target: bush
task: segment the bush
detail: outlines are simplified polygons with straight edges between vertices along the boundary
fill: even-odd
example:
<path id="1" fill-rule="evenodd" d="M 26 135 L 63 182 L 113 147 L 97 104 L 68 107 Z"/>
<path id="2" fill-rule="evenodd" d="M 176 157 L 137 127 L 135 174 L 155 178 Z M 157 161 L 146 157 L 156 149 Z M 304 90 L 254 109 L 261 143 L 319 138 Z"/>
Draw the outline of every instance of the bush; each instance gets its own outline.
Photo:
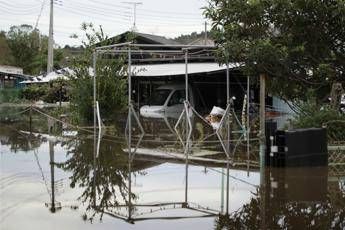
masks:
<path id="1" fill-rule="evenodd" d="M 88 122 L 92 121 L 93 117 L 93 74 L 90 73 L 91 62 L 93 49 L 96 44 L 102 44 L 107 41 L 107 37 L 103 33 L 102 28 L 99 32 L 94 29 L 92 24 L 84 24 L 82 26 L 88 40 L 83 42 L 84 46 L 83 53 L 75 58 L 72 65 L 73 73 L 70 77 L 70 82 L 69 80 L 71 105 L 72 112 L 77 115 L 79 119 Z M 125 108 L 127 97 L 127 87 L 126 72 L 122 70 L 126 69 L 125 63 L 123 57 L 111 57 L 98 55 L 96 70 L 97 76 L 97 101 L 98 101 L 102 118 L 109 119 L 113 119 L 115 114 L 121 111 Z"/>
<path id="2" fill-rule="evenodd" d="M 317 128 L 322 127 L 326 127 L 327 129 L 328 141 L 341 141 L 345 140 L 345 115 L 339 111 L 332 109 L 330 105 L 321 105 L 311 102 L 305 102 L 300 105 L 300 109 L 294 118 L 292 124 L 294 128 L 309 128 L 313 127 Z"/>
<path id="3" fill-rule="evenodd" d="M 43 100 L 43 98 L 47 93 L 48 90 L 46 85 L 39 85 L 33 84 L 26 87 L 22 90 L 21 97 L 28 100 L 33 101 Z"/>
<path id="4" fill-rule="evenodd" d="M 67 85 L 67 81 L 62 79 L 58 79 L 51 82 L 49 88 L 48 86 L 45 94 L 43 97 L 43 101 L 47 102 L 48 103 L 55 103 L 60 101 L 67 101 L 68 99 Z"/>
<path id="5" fill-rule="evenodd" d="M 21 94 L 21 90 L 19 89 L 1 89 L 0 92 L 0 103 L 10 102 L 14 102 L 18 100 L 19 99 Z"/>

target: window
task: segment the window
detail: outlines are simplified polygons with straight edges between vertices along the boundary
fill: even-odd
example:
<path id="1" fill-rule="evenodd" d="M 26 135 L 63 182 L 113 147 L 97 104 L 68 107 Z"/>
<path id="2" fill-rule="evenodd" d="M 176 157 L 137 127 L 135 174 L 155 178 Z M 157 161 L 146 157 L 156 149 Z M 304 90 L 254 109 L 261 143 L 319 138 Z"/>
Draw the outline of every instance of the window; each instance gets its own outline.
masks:
<path id="1" fill-rule="evenodd" d="M 154 91 L 149 100 L 149 105 L 157 106 L 162 105 L 164 105 L 165 102 L 171 91 L 172 90 L 166 89 L 159 89 Z"/>
<path id="2" fill-rule="evenodd" d="M 183 102 L 185 99 L 185 91 L 183 90 L 178 90 L 174 92 L 169 101 L 168 106 L 171 106 L 179 104 L 183 104 Z"/>

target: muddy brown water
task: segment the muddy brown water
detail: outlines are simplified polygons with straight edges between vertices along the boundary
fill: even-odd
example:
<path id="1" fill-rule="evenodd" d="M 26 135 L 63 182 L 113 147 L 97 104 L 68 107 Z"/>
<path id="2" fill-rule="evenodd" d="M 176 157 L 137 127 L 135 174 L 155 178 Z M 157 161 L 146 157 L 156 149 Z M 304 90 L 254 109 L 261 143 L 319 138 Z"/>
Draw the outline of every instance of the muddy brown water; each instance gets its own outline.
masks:
<path id="1" fill-rule="evenodd" d="M 0 229 L 130 229 L 345 229 L 345 162 L 340 160 L 327 167 L 271 169 L 267 168 L 261 170 L 257 167 L 230 167 L 228 175 L 224 164 L 215 164 L 191 161 L 187 169 L 184 160 L 147 154 L 135 154 L 131 160 L 125 150 L 126 146 L 123 138 L 104 137 L 98 144 L 91 134 L 79 132 L 75 137 L 72 133 L 63 135 L 59 130 L 49 134 L 44 126 L 39 127 L 39 120 L 34 123 L 37 127 L 30 133 L 27 124 L 14 121 L 0 124 Z M 155 145 L 145 145 L 146 149 L 152 148 L 155 152 Z M 229 179 L 229 191 L 225 188 Z"/>

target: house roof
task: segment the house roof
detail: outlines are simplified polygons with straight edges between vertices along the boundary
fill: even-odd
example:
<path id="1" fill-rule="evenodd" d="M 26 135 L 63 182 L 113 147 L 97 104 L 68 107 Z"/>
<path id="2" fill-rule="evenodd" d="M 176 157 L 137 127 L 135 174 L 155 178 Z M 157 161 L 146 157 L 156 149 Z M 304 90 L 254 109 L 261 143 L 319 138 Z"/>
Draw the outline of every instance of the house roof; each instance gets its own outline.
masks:
<path id="1" fill-rule="evenodd" d="M 126 32 L 123 33 L 113 37 L 109 38 L 106 43 L 108 45 L 125 42 L 127 41 L 127 36 L 131 33 L 133 33 L 135 36 L 134 41 L 135 43 L 146 44 L 155 44 L 170 45 L 174 45 L 181 44 L 173 40 L 166 38 L 163 36 L 155 35 L 151 34 L 147 34 L 143 33 L 126 31 Z"/>
<path id="2" fill-rule="evenodd" d="M 61 78 L 62 79 L 68 80 L 68 75 L 73 73 L 73 72 L 69 67 L 65 68 L 48 73 L 50 74 L 44 75 L 40 75 L 36 77 L 35 76 L 32 80 L 28 80 L 20 82 L 22 84 L 41 83 L 47 83 L 54 80 Z"/>
<path id="3" fill-rule="evenodd" d="M 137 32 L 133 32 L 139 37 L 141 37 L 151 41 L 156 44 L 172 45 L 176 45 L 179 44 L 179 43 L 171 39 L 168 39 L 162 36 L 155 35 L 142 33 Z"/>

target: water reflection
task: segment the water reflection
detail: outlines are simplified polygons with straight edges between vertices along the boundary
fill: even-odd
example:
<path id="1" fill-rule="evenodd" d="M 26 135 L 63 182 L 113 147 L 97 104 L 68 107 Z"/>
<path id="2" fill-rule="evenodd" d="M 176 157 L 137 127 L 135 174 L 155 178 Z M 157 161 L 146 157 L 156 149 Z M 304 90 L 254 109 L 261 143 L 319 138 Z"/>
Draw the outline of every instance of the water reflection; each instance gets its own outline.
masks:
<path id="1" fill-rule="evenodd" d="M 141 227 L 143 222 L 160 223 L 156 229 L 164 228 L 161 221 L 166 225 L 176 225 L 176 220 L 194 221 L 192 226 L 208 230 L 212 225 L 216 229 L 321 229 L 345 229 L 345 187 L 344 180 L 345 172 L 340 170 L 344 162 L 339 162 L 339 167 L 335 178 L 332 167 L 320 168 L 265 169 L 264 180 L 260 187 L 258 168 L 253 168 L 249 178 L 241 166 L 226 171 L 226 162 L 213 163 L 201 162 L 189 161 L 189 167 L 184 167 L 185 162 L 177 159 L 140 155 L 129 156 L 125 151 L 126 144 L 107 137 L 93 139 L 94 135 L 80 134 L 75 138 L 63 138 L 40 132 L 18 131 L 17 127 L 0 126 L 1 146 L 9 146 L 10 153 L 20 153 L 39 149 L 43 153 L 47 153 L 46 161 L 41 160 L 42 174 L 49 183 L 49 200 L 45 199 L 41 204 L 47 203 L 46 213 L 50 214 L 50 218 L 58 218 L 57 211 L 66 212 L 63 207 L 75 202 L 79 208 L 78 212 L 82 214 L 84 220 L 94 223 L 99 220 L 120 220 Z M 78 194 L 71 200 L 61 198 L 57 192 L 58 184 L 62 177 L 67 177 L 66 181 L 72 191 L 63 191 L 63 195 Z M 157 176 L 151 172 L 157 169 L 169 168 L 169 164 L 177 167 L 172 172 L 178 172 L 181 177 L 177 180 L 157 170 Z M 156 195 L 153 184 L 169 191 L 164 196 Z M 120 222 L 111 222 L 103 228 L 116 226 Z M 210 176 L 203 176 L 204 167 L 208 168 Z M 212 183 L 212 193 L 204 187 Z M 226 189 L 226 180 L 230 180 L 230 188 Z M 15 170 L 23 163 L 17 160 Z M 10 156 L 6 156 L 0 161 L 9 161 Z M 75 224 L 74 228 L 82 228 L 83 224 Z M 200 225 L 204 219 L 209 225 Z M 137 183 L 145 182 L 142 189 Z M 200 189 L 196 190 L 196 183 L 200 184 Z M 182 227 L 188 222 L 179 222 Z M 41 149 L 45 142 L 47 149 Z M 248 196 L 239 196 L 247 192 Z M 174 192 L 174 186 L 179 190 Z M 61 152 L 61 145 L 65 150 Z M 73 214 L 76 220 L 78 215 Z M 187 181 L 185 175 L 189 176 Z M 5 186 L 2 179 L 1 184 Z"/>
<path id="2" fill-rule="evenodd" d="M 228 215 L 220 215 L 216 220 L 216 229 L 309 229 L 345 229 L 345 187 L 341 187 L 341 183 L 337 181 L 329 183 L 328 167 L 316 167 L 314 168 L 290 168 L 286 169 L 278 168 L 272 168 L 266 169 L 265 176 L 266 180 L 265 185 L 260 187 L 253 198 L 239 210 Z"/>

